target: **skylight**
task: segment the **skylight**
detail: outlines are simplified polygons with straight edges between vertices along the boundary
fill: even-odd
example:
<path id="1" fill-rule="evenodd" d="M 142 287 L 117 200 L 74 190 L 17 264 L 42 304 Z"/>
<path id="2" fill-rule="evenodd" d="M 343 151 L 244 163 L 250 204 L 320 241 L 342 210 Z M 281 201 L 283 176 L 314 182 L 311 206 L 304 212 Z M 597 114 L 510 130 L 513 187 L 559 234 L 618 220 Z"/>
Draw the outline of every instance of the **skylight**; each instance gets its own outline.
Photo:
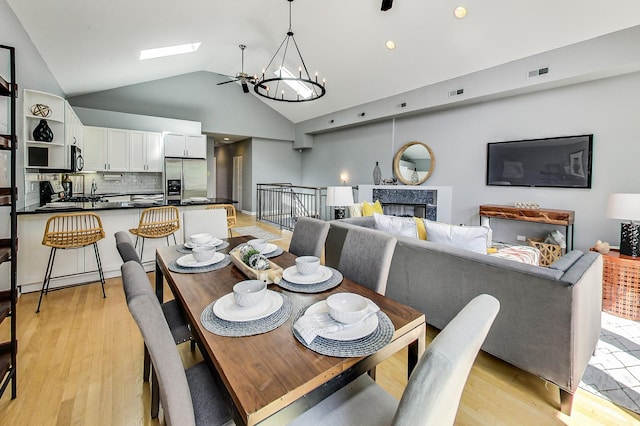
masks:
<path id="1" fill-rule="evenodd" d="M 283 80 L 286 84 L 290 86 L 298 95 L 305 99 L 309 98 L 313 93 L 312 89 L 309 88 L 303 84 L 296 80 Z M 280 78 L 286 78 L 297 79 L 289 70 L 284 67 L 281 67 L 274 72 L 275 75 Z"/>
<path id="2" fill-rule="evenodd" d="M 180 45 L 149 49 L 145 49 L 141 50 L 139 60 L 143 60 L 156 58 L 170 56 L 179 54 L 192 53 L 197 51 L 201 44 L 201 41 L 196 43 L 191 43 Z"/>

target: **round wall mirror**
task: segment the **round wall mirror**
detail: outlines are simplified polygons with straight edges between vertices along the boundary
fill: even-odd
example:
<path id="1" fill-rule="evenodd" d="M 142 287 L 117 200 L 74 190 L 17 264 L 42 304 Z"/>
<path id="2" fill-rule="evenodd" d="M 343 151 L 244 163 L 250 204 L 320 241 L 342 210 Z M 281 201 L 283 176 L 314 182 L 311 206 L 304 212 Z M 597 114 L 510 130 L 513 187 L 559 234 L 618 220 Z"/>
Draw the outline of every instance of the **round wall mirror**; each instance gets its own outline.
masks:
<path id="1" fill-rule="evenodd" d="M 435 158 L 432 151 L 428 145 L 415 141 L 406 144 L 399 149 L 394 158 L 393 165 L 394 174 L 399 181 L 407 185 L 419 185 L 425 182 L 432 174 L 435 166 Z"/>

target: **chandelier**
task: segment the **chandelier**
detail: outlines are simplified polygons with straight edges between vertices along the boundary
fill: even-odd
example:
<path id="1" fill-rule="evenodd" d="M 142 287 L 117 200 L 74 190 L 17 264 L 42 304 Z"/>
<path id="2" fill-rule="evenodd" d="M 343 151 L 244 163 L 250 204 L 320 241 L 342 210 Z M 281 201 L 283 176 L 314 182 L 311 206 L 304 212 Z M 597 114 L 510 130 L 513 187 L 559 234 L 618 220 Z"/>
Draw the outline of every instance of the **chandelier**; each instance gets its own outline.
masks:
<path id="1" fill-rule="evenodd" d="M 326 91 L 324 78 L 319 84 L 317 72 L 312 80 L 298 47 L 292 30 L 291 19 L 291 5 L 294 0 L 287 0 L 289 3 L 289 28 L 284 39 L 273 56 L 265 69 L 263 69 L 262 75 L 256 82 L 254 86 L 254 91 L 261 96 L 273 100 L 285 102 L 305 102 L 318 99 L 325 95 Z M 286 63 L 300 63 L 297 76 L 285 67 L 285 62 L 290 44 L 294 46 L 297 54 L 297 58 L 292 54 L 293 59 Z M 270 72 L 272 64 L 277 67 L 273 72 L 275 77 L 270 77 L 265 73 Z M 279 55 L 282 50 L 283 50 L 281 58 Z"/>

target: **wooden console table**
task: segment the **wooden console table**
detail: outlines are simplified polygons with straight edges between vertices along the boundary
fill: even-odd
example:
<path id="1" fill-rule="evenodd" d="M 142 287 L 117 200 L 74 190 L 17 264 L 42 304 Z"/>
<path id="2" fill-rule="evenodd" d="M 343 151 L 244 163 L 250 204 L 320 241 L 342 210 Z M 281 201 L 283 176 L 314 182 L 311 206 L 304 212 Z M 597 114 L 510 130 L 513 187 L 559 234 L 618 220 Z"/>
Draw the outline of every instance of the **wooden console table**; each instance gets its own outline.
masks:
<path id="1" fill-rule="evenodd" d="M 611 250 L 609 253 L 603 254 L 603 311 L 622 317 L 634 320 L 640 320 L 640 259 L 622 255 L 616 250 Z"/>
<path id="2" fill-rule="evenodd" d="M 567 240 L 567 250 L 573 250 L 573 226 L 576 212 L 568 210 L 546 209 L 525 209 L 502 205 L 480 205 L 479 210 L 480 217 L 496 218 L 503 219 L 564 226 Z"/>

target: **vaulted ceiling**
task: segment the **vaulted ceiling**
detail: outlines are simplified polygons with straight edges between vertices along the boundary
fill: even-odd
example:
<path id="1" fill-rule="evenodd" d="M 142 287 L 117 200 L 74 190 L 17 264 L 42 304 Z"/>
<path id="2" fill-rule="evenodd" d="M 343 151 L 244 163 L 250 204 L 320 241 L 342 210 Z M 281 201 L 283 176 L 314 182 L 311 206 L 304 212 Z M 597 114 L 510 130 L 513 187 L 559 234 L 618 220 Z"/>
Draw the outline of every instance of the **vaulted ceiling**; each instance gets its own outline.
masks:
<path id="1" fill-rule="evenodd" d="M 380 11 L 381 0 L 295 0 L 292 4 L 292 29 L 310 72 L 327 79 L 327 95 L 316 101 L 299 104 L 288 104 L 259 98 L 252 92 L 246 95 L 262 100 L 294 123 L 445 80 L 640 24 L 640 3 L 636 0 L 549 0 L 525 1 L 491 0 L 468 2 L 461 0 L 396 0 L 389 11 Z M 288 12 L 289 2 L 285 0 L 195 0 L 185 1 L 153 0 L 48 0 L 7 0 L 10 4 L 65 93 L 74 96 L 202 70 L 231 75 L 240 71 L 241 63 L 239 44 L 245 44 L 245 72 L 260 74 L 283 39 L 289 24 Z M 138 60 L 140 50 L 191 42 L 203 42 L 197 53 L 143 61 Z M 456 19 L 452 11 L 462 4 L 469 12 L 465 19 Z M 385 48 L 386 40 L 393 40 L 397 46 L 395 50 Z M 300 64 L 290 64 L 289 68 L 295 70 Z"/>

